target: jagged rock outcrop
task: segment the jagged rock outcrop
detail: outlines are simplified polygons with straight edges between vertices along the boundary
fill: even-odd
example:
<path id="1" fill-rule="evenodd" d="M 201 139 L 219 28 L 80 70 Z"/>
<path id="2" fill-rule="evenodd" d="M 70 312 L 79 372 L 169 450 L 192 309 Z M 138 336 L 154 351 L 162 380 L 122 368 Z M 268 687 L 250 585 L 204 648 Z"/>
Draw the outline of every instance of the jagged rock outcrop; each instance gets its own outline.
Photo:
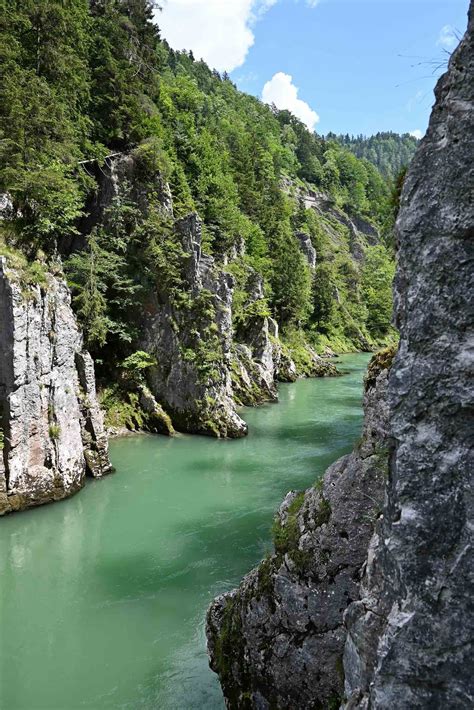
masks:
<path id="1" fill-rule="evenodd" d="M 359 581 L 369 540 L 382 505 L 387 466 L 387 433 L 388 423 L 386 391 L 390 353 L 376 357 L 366 385 L 365 400 L 365 423 L 361 443 L 353 453 L 342 458 L 328 470 L 321 482 L 304 493 L 290 493 L 283 503 L 274 526 L 275 553 L 264 561 L 244 579 L 238 590 L 215 599 L 208 613 L 207 632 L 211 666 L 219 675 L 228 708 L 307 708 L 336 707 L 343 695 L 342 657 L 345 639 L 343 613 L 351 601 L 358 598 Z"/>
<path id="2" fill-rule="evenodd" d="M 71 236 L 62 238 L 58 245 L 62 254 L 68 255 L 73 252 L 82 250 L 86 247 L 88 236 L 97 225 L 102 224 L 107 227 L 110 219 L 109 212 L 113 205 L 115 200 L 121 200 L 124 196 L 138 208 L 144 215 L 148 213 L 150 202 L 159 203 L 164 214 L 173 218 L 173 201 L 169 185 L 158 172 L 149 185 L 141 176 L 141 164 L 139 155 L 132 153 L 113 153 L 105 158 L 103 165 L 95 160 L 86 161 L 82 164 L 85 171 L 96 182 L 96 189 L 89 194 L 84 211 L 84 216 L 79 220 L 77 232 Z"/>
<path id="3" fill-rule="evenodd" d="M 313 245 L 310 236 L 304 232 L 297 232 L 296 237 L 299 243 L 300 248 L 308 263 L 311 269 L 315 269 L 316 266 L 317 254 L 316 250 Z"/>
<path id="4" fill-rule="evenodd" d="M 232 380 L 233 396 L 237 403 L 249 406 L 278 400 L 277 382 L 293 382 L 300 377 L 313 377 L 334 376 L 339 374 L 336 366 L 320 357 L 308 343 L 301 341 L 305 362 L 298 367 L 295 363 L 291 349 L 282 342 L 279 336 L 278 323 L 266 313 L 262 314 L 267 308 L 264 296 L 263 277 L 250 268 L 246 288 L 249 297 L 243 307 L 245 314 L 245 323 L 240 325 L 234 335 L 234 345 L 232 351 Z M 259 308 L 258 304 L 264 304 L 263 310 Z"/>
<path id="5" fill-rule="evenodd" d="M 339 233 L 335 230 L 333 225 L 341 225 L 347 232 L 349 239 L 349 247 L 352 257 L 358 262 L 364 262 L 364 250 L 367 245 L 373 246 L 380 241 L 380 235 L 376 227 L 368 220 L 359 215 L 344 212 L 336 205 L 334 199 L 329 195 L 323 192 L 308 191 L 301 194 L 301 198 L 306 209 L 313 209 L 324 218 L 324 228 L 333 240 L 337 243 L 340 239 Z"/>
<path id="6" fill-rule="evenodd" d="M 450 61 L 448 73 L 439 81 L 429 130 L 416 155 L 405 182 L 397 226 L 399 250 L 395 291 L 396 321 L 400 331 L 400 347 L 387 382 L 385 354 L 371 365 L 366 382 L 366 416 L 363 439 L 360 449 L 328 469 L 320 491 L 313 489 L 303 495 L 290 494 L 281 508 L 275 530 L 276 553 L 245 578 L 239 589 L 214 601 L 208 613 L 208 640 L 212 666 L 219 674 L 229 708 L 333 708 L 342 703 L 347 710 L 410 708 L 472 708 L 474 697 L 472 674 L 473 631 L 472 576 L 474 565 L 472 549 L 474 430 L 473 344 L 474 340 L 473 275 L 474 253 L 474 8 L 471 2 L 468 32 Z M 388 393 L 388 408 L 378 396 L 385 388 Z"/>
<path id="7" fill-rule="evenodd" d="M 46 273 L 43 285 L 23 286 L 21 272 L 8 268 L 6 259 L 0 256 L 0 425 L 3 439 L 0 460 L 0 514 L 18 510 L 60 499 L 75 493 L 83 485 L 86 474 L 99 478 L 112 470 L 108 456 L 108 447 L 101 411 L 96 398 L 93 364 L 89 354 L 83 350 L 82 338 L 71 308 L 69 290 L 61 278 Z"/>
<path id="8" fill-rule="evenodd" d="M 277 381 L 293 381 L 299 376 L 321 376 L 337 374 L 336 368 L 323 360 L 308 346 L 303 369 L 296 366 L 291 353 L 279 340 L 278 325 L 269 315 L 261 275 L 242 262 L 246 242 L 237 240 L 231 250 L 212 258 L 201 251 L 201 224 L 196 213 L 175 221 L 170 188 L 159 173 L 150 174 L 142 160 L 139 146 L 132 154 L 111 154 L 103 167 L 92 161 L 85 166 L 97 183 L 97 189 L 88 199 L 87 214 L 79 225 L 79 237 L 61 247 L 65 253 L 83 248 L 92 229 L 101 224 L 107 228 L 114 202 L 132 201 L 144 218 L 156 207 L 163 217 L 163 230 L 173 230 L 176 243 L 181 250 L 180 284 L 173 289 L 168 283 L 157 283 L 148 296 L 146 309 L 138 316 L 142 335 L 138 344 L 158 361 L 147 373 L 148 391 L 146 395 L 128 381 L 123 397 L 136 403 L 133 426 L 172 434 L 173 426 L 184 431 L 221 436 L 237 437 L 246 434 L 247 427 L 235 410 L 236 405 L 251 405 L 277 400 Z M 233 262 L 239 262 L 248 279 L 246 285 L 245 322 L 235 331 L 232 317 L 234 280 L 231 274 Z M 309 260 L 315 260 L 315 252 L 308 236 L 305 243 Z"/>
<path id="9" fill-rule="evenodd" d="M 389 387 L 391 430 L 394 442 L 384 515 L 371 542 L 360 601 L 351 606 L 346 616 L 349 633 L 345 654 L 347 708 L 376 709 L 411 708 L 472 708 L 474 702 L 472 573 L 474 568 L 472 531 L 474 454 L 474 382 L 473 373 L 474 321 L 474 6 L 471 2 L 468 32 L 450 60 L 448 72 L 441 78 L 436 89 L 436 102 L 425 139 L 421 143 L 406 178 L 397 225 L 398 265 L 395 287 L 396 322 L 400 330 L 400 349 L 393 366 Z"/>
<path id="10" fill-rule="evenodd" d="M 146 430 L 155 433 L 163 434 L 169 436 L 173 436 L 175 432 L 171 419 L 160 404 L 158 403 L 148 387 L 144 384 L 138 384 L 139 403 L 140 407 L 145 416 L 146 421 L 141 424 L 146 424 Z"/>
<path id="11" fill-rule="evenodd" d="M 278 401 L 277 378 L 281 357 L 281 348 L 278 325 L 274 319 L 267 315 L 259 312 L 258 304 L 265 304 L 264 295 L 263 279 L 260 274 L 249 268 L 246 286 L 248 297 L 243 309 L 246 314 L 245 323 L 241 324 L 234 336 L 235 343 L 233 347 L 232 358 L 232 385 L 234 398 L 240 404 L 251 406 L 265 402 Z"/>
<path id="12" fill-rule="evenodd" d="M 218 268 L 213 258 L 202 253 L 201 245 L 201 224 L 197 215 L 192 214 L 176 222 L 175 227 L 185 258 L 183 278 L 183 294 L 188 298 L 173 299 L 167 288 L 160 290 L 160 284 L 149 306 L 144 323 L 144 336 L 143 347 L 156 359 L 157 365 L 149 369 L 148 382 L 153 394 L 170 415 L 174 425 L 180 430 L 217 436 L 238 437 L 247 433 L 246 425 L 236 412 L 232 392 L 231 369 L 232 321 L 231 315 L 233 280 L 231 275 Z"/>

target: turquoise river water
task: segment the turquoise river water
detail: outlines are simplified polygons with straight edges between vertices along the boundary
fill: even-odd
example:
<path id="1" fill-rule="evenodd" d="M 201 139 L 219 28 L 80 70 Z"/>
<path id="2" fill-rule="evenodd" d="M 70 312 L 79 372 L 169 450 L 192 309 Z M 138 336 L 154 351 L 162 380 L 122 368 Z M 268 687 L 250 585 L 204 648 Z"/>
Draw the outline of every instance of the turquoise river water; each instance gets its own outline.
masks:
<path id="1" fill-rule="evenodd" d="M 217 679 L 208 668 L 204 632 L 204 613 L 212 597 L 234 587 L 270 547 L 270 530 L 274 512 L 288 490 L 305 488 L 314 483 L 329 464 L 351 449 L 361 430 L 362 377 L 368 361 L 367 354 L 341 357 L 341 366 L 350 372 L 342 378 L 306 380 L 280 387 L 280 403 L 243 411 L 251 432 L 245 440 L 220 441 L 202 437 L 180 436 L 174 439 L 145 435 L 125 438 L 111 442 L 111 456 L 118 473 L 105 479 L 89 483 L 79 495 L 67 501 L 0 519 L 0 709 L 5 710 L 140 710 L 221 710 L 224 706 Z"/>

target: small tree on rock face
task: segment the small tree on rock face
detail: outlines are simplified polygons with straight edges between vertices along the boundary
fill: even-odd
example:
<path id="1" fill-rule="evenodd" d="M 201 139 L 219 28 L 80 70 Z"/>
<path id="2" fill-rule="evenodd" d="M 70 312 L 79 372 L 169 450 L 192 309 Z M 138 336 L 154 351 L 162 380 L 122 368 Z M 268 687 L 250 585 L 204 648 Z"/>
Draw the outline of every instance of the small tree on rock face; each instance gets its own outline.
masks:
<path id="1" fill-rule="evenodd" d="M 362 281 L 362 293 L 368 311 L 367 320 L 367 329 L 376 339 L 385 336 L 390 328 L 393 308 L 392 289 L 395 267 L 386 248 L 382 245 L 367 248 Z"/>
<path id="2" fill-rule="evenodd" d="M 138 384 L 144 383 L 144 373 L 151 367 L 156 366 L 157 360 L 148 353 L 140 350 L 134 352 L 122 361 L 121 367 L 132 381 Z"/>
<path id="3" fill-rule="evenodd" d="M 311 311 L 311 275 L 310 270 L 302 255 L 298 244 L 294 236 L 289 231 L 283 231 L 274 242 L 272 249 L 272 267 L 271 282 L 273 293 L 273 303 L 277 318 L 282 326 L 293 324 L 305 324 Z"/>
<path id="4" fill-rule="evenodd" d="M 105 280 L 108 269 L 108 261 L 107 256 L 99 246 L 97 235 L 94 233 L 89 236 L 88 250 L 73 255 L 68 263 L 68 272 L 70 276 L 70 284 L 76 293 L 73 300 L 83 327 L 87 347 L 102 347 L 106 343 L 109 324 L 107 316 L 107 305 L 105 295 L 107 288 Z"/>
<path id="5" fill-rule="evenodd" d="M 327 333 L 333 319 L 334 310 L 336 306 L 334 293 L 335 289 L 333 267 L 328 262 L 322 262 L 317 264 L 314 277 L 313 298 L 313 308 L 312 321 L 315 323 L 318 330 L 323 333 Z"/>

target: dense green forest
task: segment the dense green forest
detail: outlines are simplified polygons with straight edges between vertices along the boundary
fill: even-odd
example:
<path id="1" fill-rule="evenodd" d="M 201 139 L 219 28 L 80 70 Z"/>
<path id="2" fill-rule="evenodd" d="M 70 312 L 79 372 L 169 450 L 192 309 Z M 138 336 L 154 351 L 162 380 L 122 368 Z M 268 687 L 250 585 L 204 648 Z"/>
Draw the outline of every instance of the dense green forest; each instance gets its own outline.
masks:
<path id="1" fill-rule="evenodd" d="M 5 253 L 23 253 L 29 261 L 29 277 L 40 279 L 44 263 L 62 254 L 89 349 L 102 360 L 125 358 L 135 351 L 137 316 L 149 290 L 157 280 L 179 299 L 181 251 L 168 215 L 164 215 L 156 189 L 157 177 L 170 185 L 176 218 L 196 211 L 203 221 L 204 250 L 225 262 L 235 278 L 234 322 L 245 321 L 245 276 L 251 268 L 264 275 L 265 293 L 257 308 L 276 317 L 288 342 L 299 340 L 301 332 L 319 350 L 328 343 L 340 349 L 360 347 L 361 336 L 371 347 L 390 336 L 393 259 L 390 236 L 394 210 L 390 187 L 373 162 L 390 175 L 407 159 L 416 143 L 407 137 L 367 140 L 367 155 L 356 158 L 353 145 L 332 137 L 321 139 L 287 111 L 278 111 L 237 90 L 232 82 L 186 52 L 174 52 L 160 36 L 149 0 L 2 0 L 0 53 L 2 66 L 0 120 L 2 162 L 0 191 L 8 196 L 2 227 L 2 248 Z M 138 165 L 141 183 L 148 195 L 148 210 L 141 210 L 132 192 L 114 201 L 104 220 L 87 234 L 80 250 L 66 248 L 81 231 L 88 198 L 96 188 L 92 165 L 103 166 L 109 154 L 132 153 Z M 347 218 L 362 219 L 382 236 L 364 243 L 361 256 L 354 258 Z M 297 232 L 309 235 L 317 252 L 317 266 L 313 274 L 298 246 Z M 324 195 L 325 209 L 306 208 L 305 194 Z M 230 262 L 222 258 L 244 242 Z"/>
<path id="2" fill-rule="evenodd" d="M 402 135 L 391 132 L 380 132 L 372 136 L 368 137 L 361 135 L 356 136 L 328 134 L 327 139 L 331 141 L 335 141 L 352 152 L 360 159 L 364 159 L 375 165 L 384 177 L 393 181 L 403 169 L 408 167 L 419 143 L 418 139 L 407 133 Z"/>

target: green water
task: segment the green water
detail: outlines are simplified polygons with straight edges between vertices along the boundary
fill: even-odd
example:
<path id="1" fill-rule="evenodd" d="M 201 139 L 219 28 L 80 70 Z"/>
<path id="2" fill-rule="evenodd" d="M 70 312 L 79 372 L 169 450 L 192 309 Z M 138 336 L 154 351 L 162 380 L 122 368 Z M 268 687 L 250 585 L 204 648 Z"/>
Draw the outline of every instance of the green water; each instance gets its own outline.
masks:
<path id="1" fill-rule="evenodd" d="M 0 519 L 0 710 L 150 709 L 165 710 L 216 710 L 224 707 L 216 677 L 208 670 L 203 623 L 205 610 L 212 597 L 233 587 L 269 548 L 269 531 L 274 512 L 288 490 L 307 487 L 339 456 L 350 450 L 361 428 L 361 381 L 369 356 L 353 355 L 340 359 L 351 373 L 339 379 L 307 380 L 280 387 L 280 403 L 243 411 L 251 432 L 246 440 L 219 441 L 201 437 L 181 436 L 173 440 L 149 436 L 132 437 L 111 442 L 111 455 L 118 474 L 89 484 L 75 499 Z"/>

